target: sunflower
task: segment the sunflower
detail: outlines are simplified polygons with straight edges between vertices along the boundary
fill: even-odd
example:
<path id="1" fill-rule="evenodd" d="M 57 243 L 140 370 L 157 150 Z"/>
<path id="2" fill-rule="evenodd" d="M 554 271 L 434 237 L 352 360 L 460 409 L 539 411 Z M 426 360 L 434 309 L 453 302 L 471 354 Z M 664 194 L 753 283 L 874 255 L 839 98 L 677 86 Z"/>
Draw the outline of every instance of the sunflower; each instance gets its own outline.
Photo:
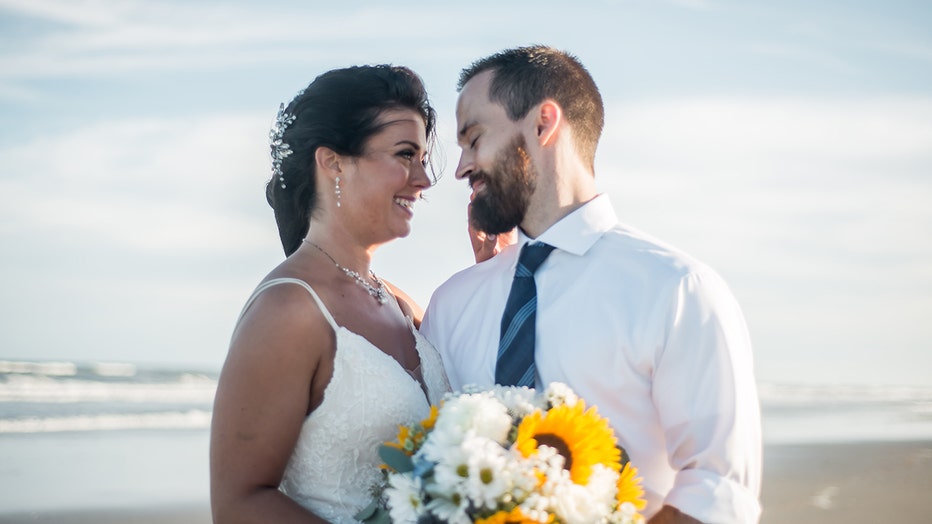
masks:
<path id="1" fill-rule="evenodd" d="M 516 507 L 509 511 L 505 510 L 499 511 L 488 517 L 476 520 L 474 524 L 540 524 L 539 521 L 531 519 L 524 515 L 520 508 Z M 547 522 L 553 522 L 553 515 L 548 515 Z"/>
<path id="2" fill-rule="evenodd" d="M 643 510 L 646 505 L 646 501 L 644 498 L 644 490 L 641 485 L 641 478 L 637 477 L 637 469 L 628 462 L 620 472 L 617 484 L 617 490 L 616 499 L 619 506 L 626 502 L 630 502 L 639 510 Z"/>
<path id="3" fill-rule="evenodd" d="M 593 465 L 600 464 L 616 472 L 620 470 L 620 452 L 616 445 L 616 439 L 607 419 L 599 416 L 595 407 L 586 410 L 584 402 L 580 401 L 571 406 L 564 404 L 552 408 L 544 413 L 537 411 L 525 417 L 519 424 L 515 445 L 525 458 L 536 454 L 538 446 L 545 445 L 555 448 L 565 459 L 564 468 L 569 470 L 571 479 L 575 484 L 587 485 Z"/>

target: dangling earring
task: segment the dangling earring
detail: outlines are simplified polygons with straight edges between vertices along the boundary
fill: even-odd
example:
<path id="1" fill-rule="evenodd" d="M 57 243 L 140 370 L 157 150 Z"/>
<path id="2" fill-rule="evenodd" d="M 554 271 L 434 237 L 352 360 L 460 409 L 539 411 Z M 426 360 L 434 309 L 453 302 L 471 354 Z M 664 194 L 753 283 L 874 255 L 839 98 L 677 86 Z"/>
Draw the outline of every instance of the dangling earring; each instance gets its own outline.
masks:
<path id="1" fill-rule="evenodd" d="M 335 185 L 336 205 L 337 207 L 341 207 L 341 197 L 340 178 L 338 175 L 335 179 Z"/>

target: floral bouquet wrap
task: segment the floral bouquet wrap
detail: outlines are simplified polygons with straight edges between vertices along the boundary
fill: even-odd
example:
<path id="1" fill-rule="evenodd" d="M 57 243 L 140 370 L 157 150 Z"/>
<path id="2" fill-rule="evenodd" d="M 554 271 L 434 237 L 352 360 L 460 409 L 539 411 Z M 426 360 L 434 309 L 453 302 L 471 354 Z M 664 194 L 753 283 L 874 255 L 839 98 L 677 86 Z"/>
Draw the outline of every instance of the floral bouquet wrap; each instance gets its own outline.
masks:
<path id="1" fill-rule="evenodd" d="M 387 483 L 375 502 L 356 517 L 368 523 L 440 523 L 459 524 L 554 523 L 577 524 L 604 523 L 623 524 L 644 522 L 638 511 L 644 508 L 643 492 L 634 467 L 627 462 L 606 419 L 599 415 L 595 407 L 588 408 L 566 384 L 552 383 L 542 394 L 527 388 L 497 386 L 489 390 L 468 389 L 463 393 L 447 395 L 440 408 L 433 407 L 430 418 L 410 426 L 401 426 L 397 442 L 386 443 L 379 451 L 387 472 Z"/>

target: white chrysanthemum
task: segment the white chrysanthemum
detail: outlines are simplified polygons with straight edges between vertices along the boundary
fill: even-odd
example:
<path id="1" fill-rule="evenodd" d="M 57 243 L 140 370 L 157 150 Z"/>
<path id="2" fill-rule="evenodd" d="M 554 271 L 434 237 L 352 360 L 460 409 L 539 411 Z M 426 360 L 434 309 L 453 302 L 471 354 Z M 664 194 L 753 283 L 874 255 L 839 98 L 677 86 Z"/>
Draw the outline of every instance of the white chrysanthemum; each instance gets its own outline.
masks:
<path id="1" fill-rule="evenodd" d="M 438 460 L 433 460 L 435 464 L 432 477 L 427 487 L 431 494 L 446 498 L 453 498 L 456 493 L 463 493 L 463 484 L 468 476 L 469 464 L 469 458 L 461 443 L 457 445 L 444 447 Z"/>
<path id="2" fill-rule="evenodd" d="M 463 449 L 468 457 L 468 476 L 465 482 L 465 491 L 474 506 L 496 509 L 506 494 L 510 492 L 513 483 L 512 478 L 517 471 L 517 464 L 509 464 L 507 451 L 502 446 L 495 442 L 484 438 L 474 438 L 463 442 Z"/>
<path id="3" fill-rule="evenodd" d="M 435 426 L 415 456 L 434 463 L 442 462 L 447 457 L 461 446 L 463 440 L 468 437 L 474 432 L 461 432 L 451 424 L 446 424 L 441 427 Z"/>
<path id="4" fill-rule="evenodd" d="M 468 506 L 468 499 L 464 496 L 458 493 L 454 493 L 452 497 L 448 498 L 435 493 L 431 501 L 427 503 L 426 507 L 428 511 L 441 521 L 450 524 L 471 524 L 472 520 L 466 513 Z"/>
<path id="5" fill-rule="evenodd" d="M 393 523 L 415 524 L 425 511 L 425 507 L 420 493 L 421 479 L 403 474 L 394 474 L 389 477 L 389 484 L 385 492 L 391 518 Z"/>
<path id="6" fill-rule="evenodd" d="M 471 431 L 477 436 L 489 438 L 503 444 L 512 427 L 513 422 L 504 405 L 489 393 L 464 395 L 450 399 L 443 405 L 436 422 L 433 432 L 459 434 L 461 439 Z"/>
<path id="7" fill-rule="evenodd" d="M 575 393 L 568 385 L 560 382 L 552 382 L 547 388 L 544 394 L 544 396 L 552 406 L 568 405 L 570 407 L 574 406 L 579 401 L 579 397 Z"/>

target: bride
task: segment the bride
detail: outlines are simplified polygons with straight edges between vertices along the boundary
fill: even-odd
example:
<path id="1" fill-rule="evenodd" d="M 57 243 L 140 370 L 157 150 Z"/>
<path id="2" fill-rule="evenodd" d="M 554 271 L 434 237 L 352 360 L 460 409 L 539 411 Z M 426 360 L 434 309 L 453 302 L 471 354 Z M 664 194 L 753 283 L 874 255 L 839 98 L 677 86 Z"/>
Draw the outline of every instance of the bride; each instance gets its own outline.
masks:
<path id="1" fill-rule="evenodd" d="M 320 76 L 279 112 L 271 133 L 273 175 L 266 189 L 287 258 L 264 279 L 246 303 L 236 327 L 218 385 L 211 428 L 210 459 L 211 502 L 214 522 L 355 522 L 354 515 L 372 501 L 372 489 L 381 480 L 377 447 L 396 436 L 398 425 L 420 421 L 449 388 L 438 353 L 415 329 L 421 312 L 408 297 L 370 271 L 370 259 L 379 245 L 409 234 L 415 203 L 432 182 L 427 157 L 434 138 L 435 115 L 419 77 L 406 67 L 364 66 L 330 71 Z"/>

